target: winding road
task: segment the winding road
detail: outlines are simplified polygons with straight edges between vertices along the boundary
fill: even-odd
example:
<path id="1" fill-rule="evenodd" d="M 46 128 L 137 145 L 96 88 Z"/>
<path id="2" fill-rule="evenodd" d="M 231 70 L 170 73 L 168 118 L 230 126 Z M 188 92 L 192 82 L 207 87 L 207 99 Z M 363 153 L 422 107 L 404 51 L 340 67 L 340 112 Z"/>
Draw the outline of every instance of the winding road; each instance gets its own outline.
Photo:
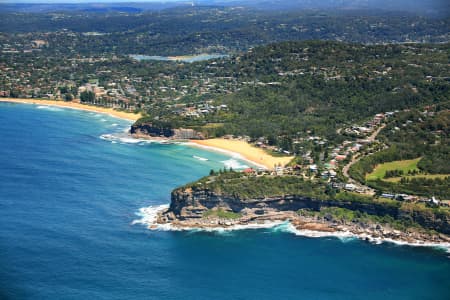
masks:
<path id="1" fill-rule="evenodd" d="M 351 166 L 360 160 L 363 156 L 361 155 L 357 155 L 353 156 L 351 161 L 348 164 L 344 166 L 342 171 L 344 176 L 348 178 L 349 179 L 349 183 L 360 186 L 361 187 L 368 191 L 368 193 L 373 194 L 375 193 L 375 190 L 369 187 L 358 182 L 352 178 L 351 177 L 348 172 Z M 386 124 L 383 124 L 378 128 L 366 139 L 370 142 L 374 142 L 380 131 L 386 127 Z"/>

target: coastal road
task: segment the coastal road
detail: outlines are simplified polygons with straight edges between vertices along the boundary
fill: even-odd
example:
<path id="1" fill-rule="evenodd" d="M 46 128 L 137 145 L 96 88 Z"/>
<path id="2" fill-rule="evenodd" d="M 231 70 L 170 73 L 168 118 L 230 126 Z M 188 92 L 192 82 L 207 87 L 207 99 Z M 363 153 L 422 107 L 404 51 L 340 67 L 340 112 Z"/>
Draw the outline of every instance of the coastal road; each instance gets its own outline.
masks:
<path id="1" fill-rule="evenodd" d="M 348 178 L 349 179 L 349 183 L 353 184 L 358 185 L 366 189 L 371 193 L 375 193 L 375 191 L 371 188 L 365 185 L 363 185 L 352 178 L 351 177 L 348 171 L 349 171 L 350 167 L 357 162 L 364 156 L 362 155 L 358 155 L 360 156 L 353 156 L 351 161 L 346 165 L 344 166 L 342 171 L 344 176 Z M 379 128 L 372 133 L 367 139 L 371 142 L 374 142 L 380 131 L 384 128 L 385 128 L 386 124 L 382 124 Z"/>
<path id="2" fill-rule="evenodd" d="M 345 176 L 350 179 L 352 179 L 349 174 L 348 172 L 350 167 L 362 158 L 362 156 L 354 156 L 350 162 L 346 165 L 344 166 L 343 171 L 344 176 Z M 372 133 L 367 139 L 370 142 L 374 142 L 380 131 L 384 128 L 385 128 L 386 124 L 382 124 L 379 128 Z"/>

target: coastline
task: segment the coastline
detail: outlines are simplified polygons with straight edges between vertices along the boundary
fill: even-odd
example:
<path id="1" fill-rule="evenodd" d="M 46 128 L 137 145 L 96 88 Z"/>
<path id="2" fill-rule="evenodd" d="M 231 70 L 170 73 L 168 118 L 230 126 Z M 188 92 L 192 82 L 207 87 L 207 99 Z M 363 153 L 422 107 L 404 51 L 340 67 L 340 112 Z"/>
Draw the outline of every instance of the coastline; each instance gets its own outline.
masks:
<path id="1" fill-rule="evenodd" d="M 198 147 L 233 155 L 240 159 L 244 160 L 262 168 L 271 170 L 277 165 L 281 164 L 283 166 L 289 163 L 294 158 L 293 156 L 285 157 L 274 157 L 267 153 L 262 149 L 253 146 L 244 141 L 238 140 L 233 140 L 221 138 L 214 138 L 216 139 L 196 140 L 190 140 L 187 144 Z"/>
<path id="2" fill-rule="evenodd" d="M 165 143 L 182 144 L 190 147 L 199 148 L 211 152 L 216 152 L 227 155 L 233 158 L 247 162 L 253 166 L 267 170 L 268 169 L 273 169 L 274 164 L 280 163 L 283 165 L 288 163 L 293 157 L 274 157 L 264 152 L 263 154 L 265 161 L 258 161 L 257 157 L 260 153 L 261 149 L 254 147 L 243 141 L 230 140 L 221 138 L 204 140 L 178 140 L 162 137 L 151 137 L 147 135 L 135 134 L 130 134 L 132 138 L 149 141 L 160 143 Z M 236 147 L 236 143 L 240 143 L 238 147 Z"/>
<path id="3" fill-rule="evenodd" d="M 450 252 L 450 241 L 439 241 L 423 235 L 418 235 L 411 237 L 404 233 L 389 229 L 389 233 L 383 233 L 384 229 L 363 228 L 349 224 L 337 224 L 323 220 L 307 218 L 298 219 L 286 218 L 271 218 L 240 221 L 231 221 L 222 219 L 208 220 L 204 222 L 198 220 L 192 221 L 179 221 L 164 223 L 158 221 L 159 215 L 167 210 L 168 205 L 163 205 L 156 207 L 147 207 L 140 209 L 141 220 L 135 220 L 132 224 L 142 224 L 153 230 L 178 231 L 197 231 L 220 232 L 255 229 L 270 229 L 292 233 L 296 235 L 313 238 L 324 237 L 335 237 L 341 239 L 355 238 L 376 244 L 391 243 L 401 245 L 442 248 Z M 266 156 L 263 164 L 256 161 L 255 156 L 264 150 L 252 146 L 244 141 L 221 139 L 213 139 L 209 140 L 192 140 L 186 144 L 197 147 L 229 154 L 258 166 L 268 168 L 270 163 L 291 159 L 290 157 L 274 157 L 264 152 Z M 24 99 L 0 98 L 0 102 L 54 106 L 58 107 L 81 110 L 105 114 L 118 118 L 130 121 L 134 121 L 139 118 L 138 114 L 116 111 L 109 108 L 104 108 L 71 102 L 48 100 Z"/>
<path id="4" fill-rule="evenodd" d="M 222 139 L 212 139 L 210 140 L 192 140 L 183 143 L 189 146 L 201 148 L 210 151 L 223 153 L 250 163 L 251 164 L 266 169 L 271 169 L 275 163 L 282 162 L 282 163 L 291 159 L 284 157 L 279 158 L 271 156 L 262 150 L 252 146 L 245 142 L 241 141 Z M 140 118 L 142 114 L 137 114 L 115 110 L 111 108 L 106 108 L 74 102 L 68 102 L 60 100 L 47 100 L 20 98 L 0 98 L 0 103 L 11 103 L 37 105 L 51 106 L 100 113 L 109 115 L 113 117 L 129 121 L 134 122 Z M 149 138 L 149 140 L 153 140 L 159 142 L 167 142 L 170 140 L 163 138 Z M 260 163 L 257 158 L 258 154 L 262 154 L 265 161 Z M 144 137 L 137 137 L 138 139 L 142 139 Z"/>
<path id="5" fill-rule="evenodd" d="M 312 238 L 334 237 L 344 241 L 350 239 L 357 239 L 375 244 L 390 243 L 401 246 L 424 247 L 430 247 L 443 249 L 450 254 L 450 240 L 435 240 L 422 236 L 409 237 L 404 238 L 409 234 L 390 229 L 390 232 L 386 234 L 379 234 L 386 228 L 368 230 L 368 229 L 363 230 L 359 227 L 348 224 L 343 224 L 337 225 L 331 222 L 326 221 L 313 218 L 279 219 L 268 219 L 243 223 L 239 221 L 235 222 L 231 222 L 223 219 L 207 219 L 203 222 L 199 220 L 171 222 L 167 223 L 161 222 L 160 217 L 169 207 L 168 203 L 163 205 L 142 207 L 136 215 L 142 218 L 135 220 L 130 224 L 134 225 L 138 224 L 146 226 L 149 230 L 172 231 L 226 232 L 241 230 L 266 229 L 270 229 L 276 232 L 285 232 L 300 236 Z"/>
<path id="6" fill-rule="evenodd" d="M 226 232 L 238 230 L 261 229 L 272 229 L 275 231 L 289 232 L 293 234 L 312 238 L 325 237 L 335 237 L 341 239 L 358 239 L 367 241 L 375 244 L 390 243 L 401 245 L 442 248 L 450 252 L 450 241 L 438 242 L 430 238 L 424 236 L 406 237 L 406 234 L 401 234 L 391 230 L 388 234 L 380 233 L 380 229 L 372 229 L 368 230 L 349 224 L 341 224 L 337 225 L 331 222 L 315 219 L 270 219 L 252 220 L 235 222 L 227 220 L 208 220 L 204 223 L 195 221 L 163 223 L 158 222 L 159 215 L 168 209 L 168 205 L 162 205 L 157 207 L 148 207 L 140 209 L 142 219 L 134 221 L 133 224 L 142 224 L 153 230 Z M 70 102 L 46 100 L 1 98 L 0 102 L 43 105 L 82 110 L 106 114 L 119 118 L 132 121 L 139 116 L 135 114 L 115 111 L 116 112 L 131 115 L 133 118 L 112 114 L 110 109 L 102 108 Z M 239 159 L 246 160 L 256 165 L 266 166 L 249 159 L 242 156 L 241 151 L 231 150 L 229 148 L 237 145 L 254 150 L 262 150 L 251 146 L 247 143 L 243 141 L 230 140 L 224 139 L 214 139 L 212 140 L 191 141 L 187 144 L 194 146 L 230 154 L 237 154 Z M 205 142 L 218 140 L 230 146 L 222 148 L 217 146 L 215 142 L 212 146 Z M 276 158 L 264 153 L 272 158 Z"/>
<path id="7" fill-rule="evenodd" d="M 142 114 L 138 114 L 127 112 L 119 111 L 112 108 L 106 108 L 74 102 L 68 102 L 61 100 L 42 100 L 36 99 L 14 98 L 0 98 L 0 102 L 12 103 L 27 104 L 39 105 L 52 106 L 64 108 L 80 110 L 99 113 L 106 114 L 111 116 L 117 118 L 133 122 L 140 118 Z"/>

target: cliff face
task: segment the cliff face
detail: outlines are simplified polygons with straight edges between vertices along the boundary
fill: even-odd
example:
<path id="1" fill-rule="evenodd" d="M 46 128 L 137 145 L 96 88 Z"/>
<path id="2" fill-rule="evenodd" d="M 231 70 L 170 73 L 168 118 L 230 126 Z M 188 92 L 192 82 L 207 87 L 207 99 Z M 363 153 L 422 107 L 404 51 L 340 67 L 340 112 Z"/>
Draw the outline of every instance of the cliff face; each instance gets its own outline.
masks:
<path id="1" fill-rule="evenodd" d="M 141 124 L 134 124 L 131 126 L 130 133 L 136 135 L 142 136 L 159 137 L 163 137 L 175 139 L 183 139 L 181 140 L 190 139 L 203 139 L 204 137 L 198 132 L 192 129 L 179 128 L 173 129 L 168 126 L 157 125 L 152 123 L 143 123 Z"/>
<path id="2" fill-rule="evenodd" d="M 276 211 L 280 212 L 295 211 L 306 208 L 311 210 L 318 211 L 323 207 L 337 207 L 352 210 L 356 210 L 373 215 L 384 216 L 388 215 L 396 219 L 410 220 L 415 222 L 428 229 L 432 229 L 445 234 L 450 234 L 450 219 L 448 215 L 441 215 L 418 210 L 416 211 L 407 211 L 403 210 L 399 207 L 385 205 L 376 202 L 370 203 L 355 202 L 349 201 L 320 200 L 307 197 L 289 195 L 285 196 L 273 197 L 254 199 L 240 199 L 235 197 L 217 194 L 208 190 L 198 190 L 194 191 L 177 189 L 171 193 L 171 204 L 169 210 L 162 216 L 166 221 L 200 219 L 205 211 L 215 208 L 219 208 L 237 213 L 244 213 L 251 210 L 253 214 L 260 215 Z"/>
<path id="3" fill-rule="evenodd" d="M 162 137 L 160 136 L 168 137 L 172 137 L 174 134 L 174 130 L 170 128 L 161 126 L 156 126 L 151 123 L 144 123 L 142 124 L 133 124 L 131 127 L 130 132 L 131 134 L 146 135 L 153 137 Z"/>

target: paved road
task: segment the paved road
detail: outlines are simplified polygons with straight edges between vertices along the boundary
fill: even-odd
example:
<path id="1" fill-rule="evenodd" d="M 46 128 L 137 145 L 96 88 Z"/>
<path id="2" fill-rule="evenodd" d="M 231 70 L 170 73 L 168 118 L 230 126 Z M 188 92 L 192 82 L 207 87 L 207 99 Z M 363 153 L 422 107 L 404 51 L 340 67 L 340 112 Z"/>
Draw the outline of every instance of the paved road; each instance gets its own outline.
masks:
<path id="1" fill-rule="evenodd" d="M 344 165 L 343 172 L 344 176 L 345 176 L 350 179 L 351 179 L 350 175 L 349 175 L 348 171 L 351 166 L 362 158 L 361 156 L 356 157 L 354 156 L 350 162 L 345 166 Z M 367 139 L 368 140 L 371 142 L 375 141 L 375 140 L 379 133 L 384 127 L 385 129 L 386 124 L 382 124 L 379 128 L 372 133 Z"/>
<path id="2" fill-rule="evenodd" d="M 353 184 L 358 185 L 365 188 L 369 191 L 373 193 L 375 192 L 373 189 L 367 186 L 363 185 L 352 178 L 350 177 L 349 172 L 348 172 L 351 166 L 360 160 L 363 156 L 353 156 L 352 160 L 346 165 L 343 168 L 343 175 L 349 179 L 349 183 Z M 382 129 L 385 128 L 386 124 L 382 124 L 379 128 L 372 133 L 367 139 L 371 142 L 375 141 L 377 136 Z"/>

